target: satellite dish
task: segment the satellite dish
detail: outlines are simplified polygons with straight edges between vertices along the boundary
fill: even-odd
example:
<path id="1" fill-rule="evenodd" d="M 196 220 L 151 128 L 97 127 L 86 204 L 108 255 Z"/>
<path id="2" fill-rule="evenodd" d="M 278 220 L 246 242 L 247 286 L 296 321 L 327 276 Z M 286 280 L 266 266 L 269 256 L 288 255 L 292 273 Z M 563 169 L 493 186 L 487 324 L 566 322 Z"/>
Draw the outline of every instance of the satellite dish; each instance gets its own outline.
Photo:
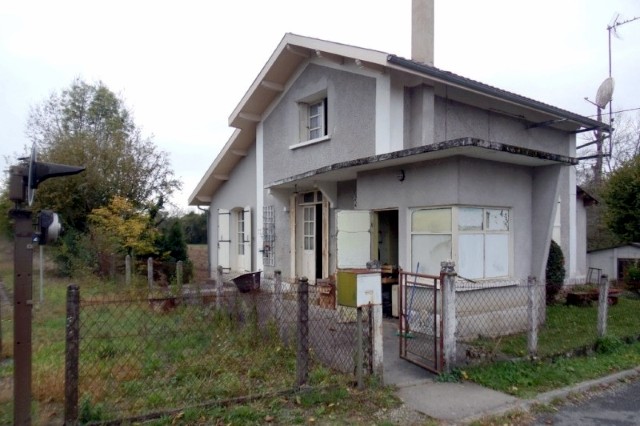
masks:
<path id="1" fill-rule="evenodd" d="M 612 99 L 615 84 L 612 76 L 603 81 L 597 91 L 595 103 L 600 109 L 604 109 L 606 106 Z"/>
<path id="2" fill-rule="evenodd" d="M 35 192 L 36 184 L 36 147 L 35 142 L 32 146 L 31 155 L 29 163 L 28 178 L 27 193 L 27 197 L 28 205 L 30 206 L 33 204 Z"/>

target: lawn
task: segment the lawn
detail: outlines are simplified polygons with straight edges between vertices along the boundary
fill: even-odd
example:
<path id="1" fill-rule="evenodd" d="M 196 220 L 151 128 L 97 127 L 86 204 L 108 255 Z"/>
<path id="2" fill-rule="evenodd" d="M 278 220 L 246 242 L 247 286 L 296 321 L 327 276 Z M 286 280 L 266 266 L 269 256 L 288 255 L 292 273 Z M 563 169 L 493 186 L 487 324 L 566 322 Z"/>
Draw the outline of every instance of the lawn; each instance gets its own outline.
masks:
<path id="1" fill-rule="evenodd" d="M 521 397 L 529 397 L 539 393 L 606 375 L 640 365 L 640 314 L 640 299 L 630 294 L 619 299 L 619 303 L 608 308 L 607 336 L 598 340 L 597 331 L 597 306 L 580 307 L 558 304 L 547 307 L 547 316 L 545 324 L 539 330 L 538 358 L 534 360 L 525 359 L 499 362 L 457 370 L 454 375 L 474 381 L 485 386 Z M 524 357 L 526 353 L 526 335 L 522 334 L 480 343 L 486 347 L 492 346 L 502 353 L 514 357 Z"/>

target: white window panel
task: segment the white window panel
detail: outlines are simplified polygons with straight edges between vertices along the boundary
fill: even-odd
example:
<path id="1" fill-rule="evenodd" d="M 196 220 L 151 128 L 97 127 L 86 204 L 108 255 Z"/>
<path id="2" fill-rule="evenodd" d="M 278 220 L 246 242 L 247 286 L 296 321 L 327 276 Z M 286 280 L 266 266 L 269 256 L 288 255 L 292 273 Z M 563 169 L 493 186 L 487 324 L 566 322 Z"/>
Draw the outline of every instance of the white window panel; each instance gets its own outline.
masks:
<path id="1" fill-rule="evenodd" d="M 484 272 L 484 259 L 483 255 L 484 249 L 484 234 L 460 234 L 458 242 L 458 265 L 459 272 L 462 277 L 473 279 L 478 278 L 483 278 Z M 482 211 L 479 212 L 482 219 Z"/>
<path id="2" fill-rule="evenodd" d="M 509 276 L 509 234 L 485 234 L 485 240 L 484 254 L 485 262 L 485 278 Z"/>
<path id="3" fill-rule="evenodd" d="M 487 230 L 494 231 L 509 231 L 509 213 L 507 209 L 486 209 L 487 226 Z"/>
<path id="4" fill-rule="evenodd" d="M 411 246 L 412 272 L 416 272 L 416 267 L 418 263 L 420 264 L 419 273 L 434 275 L 439 275 L 441 267 L 440 264 L 443 260 L 452 259 L 452 239 L 451 235 L 424 235 L 414 234 L 412 237 Z"/>
<path id="5" fill-rule="evenodd" d="M 413 211 L 411 223 L 412 232 L 431 233 L 451 233 L 451 208 L 441 208 L 439 209 L 422 209 Z"/>
<path id="6" fill-rule="evenodd" d="M 458 216 L 458 229 L 461 231 L 479 231 L 483 230 L 483 209 L 479 208 L 460 208 Z"/>

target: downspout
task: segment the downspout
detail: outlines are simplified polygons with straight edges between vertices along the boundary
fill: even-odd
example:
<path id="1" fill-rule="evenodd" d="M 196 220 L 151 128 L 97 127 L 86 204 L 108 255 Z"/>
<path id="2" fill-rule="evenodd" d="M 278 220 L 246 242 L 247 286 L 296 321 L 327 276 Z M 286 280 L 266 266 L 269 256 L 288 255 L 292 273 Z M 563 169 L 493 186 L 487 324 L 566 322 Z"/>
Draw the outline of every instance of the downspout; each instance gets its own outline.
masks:
<path id="1" fill-rule="evenodd" d="M 211 252 L 210 245 L 210 236 L 209 221 L 210 223 L 209 215 L 210 209 L 204 209 L 199 206 L 201 205 L 196 205 L 197 209 L 203 212 L 206 212 L 206 220 L 207 242 L 207 263 L 208 279 L 212 278 L 211 264 L 211 260 L 210 256 Z"/>

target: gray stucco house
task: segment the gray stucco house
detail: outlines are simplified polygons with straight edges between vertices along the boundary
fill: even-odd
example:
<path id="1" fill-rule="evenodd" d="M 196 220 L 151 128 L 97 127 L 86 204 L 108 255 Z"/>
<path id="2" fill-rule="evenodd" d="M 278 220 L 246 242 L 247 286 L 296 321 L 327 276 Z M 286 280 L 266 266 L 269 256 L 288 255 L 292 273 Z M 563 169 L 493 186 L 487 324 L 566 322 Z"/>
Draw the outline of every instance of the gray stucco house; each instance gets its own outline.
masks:
<path id="1" fill-rule="evenodd" d="M 608 129 L 606 124 L 433 67 L 432 43 L 413 42 L 411 60 L 391 54 L 287 33 L 229 117 L 229 125 L 236 129 L 190 196 L 189 205 L 209 206 L 210 264 L 234 271 L 263 270 L 266 276 L 279 269 L 285 281 L 306 275 L 312 282 L 333 275 L 338 268 L 361 266 L 371 258 L 415 272 L 437 274 L 441 260 L 454 259 L 459 275 L 481 282 L 543 277 L 549 244 L 553 234 L 564 250 L 568 277 L 586 276 L 586 241 L 581 233 L 583 199 L 576 185 L 576 134 L 593 129 Z"/>

